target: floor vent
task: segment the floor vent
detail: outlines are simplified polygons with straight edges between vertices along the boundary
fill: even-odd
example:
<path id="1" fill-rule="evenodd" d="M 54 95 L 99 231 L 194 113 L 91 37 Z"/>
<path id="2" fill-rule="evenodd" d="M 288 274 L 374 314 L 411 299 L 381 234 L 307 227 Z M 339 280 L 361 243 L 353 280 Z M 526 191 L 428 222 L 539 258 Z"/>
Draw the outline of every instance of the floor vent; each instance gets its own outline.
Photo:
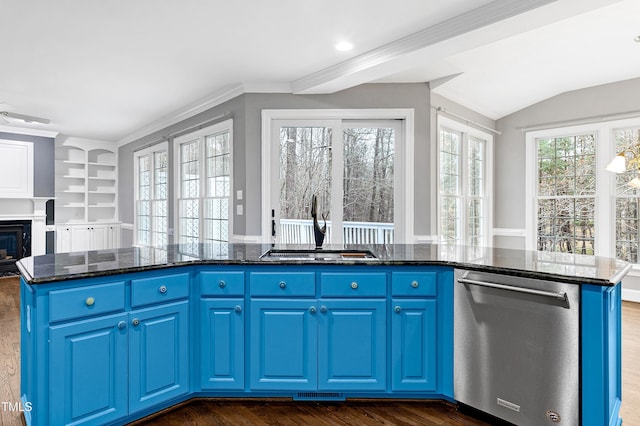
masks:
<path id="1" fill-rule="evenodd" d="M 330 392 L 300 392 L 292 399 L 297 400 L 316 400 L 343 401 L 346 399 L 342 393 Z"/>

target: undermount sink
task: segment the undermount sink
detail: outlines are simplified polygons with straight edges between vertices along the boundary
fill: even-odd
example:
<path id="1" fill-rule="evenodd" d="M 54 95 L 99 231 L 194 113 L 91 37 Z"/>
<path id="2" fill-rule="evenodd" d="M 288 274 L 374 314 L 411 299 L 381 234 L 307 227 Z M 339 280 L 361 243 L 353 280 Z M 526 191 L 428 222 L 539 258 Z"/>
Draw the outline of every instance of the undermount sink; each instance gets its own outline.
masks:
<path id="1" fill-rule="evenodd" d="M 362 260 L 374 260 L 378 258 L 373 253 L 368 250 L 334 250 L 312 249 L 270 249 L 260 257 L 261 260 L 270 261 L 281 261 L 285 260 L 302 261 L 325 261 Z"/>

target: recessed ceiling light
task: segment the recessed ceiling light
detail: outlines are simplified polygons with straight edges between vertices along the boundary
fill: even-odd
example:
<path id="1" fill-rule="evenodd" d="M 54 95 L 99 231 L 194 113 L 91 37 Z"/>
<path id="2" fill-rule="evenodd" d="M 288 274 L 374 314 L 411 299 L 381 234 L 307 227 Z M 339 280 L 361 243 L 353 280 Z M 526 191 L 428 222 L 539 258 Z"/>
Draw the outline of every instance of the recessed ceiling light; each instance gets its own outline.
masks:
<path id="1" fill-rule="evenodd" d="M 348 51 L 352 49 L 354 45 L 346 41 L 341 41 L 335 45 L 336 50 L 341 51 Z"/>
<path id="2" fill-rule="evenodd" d="M 634 40 L 635 42 L 640 43 L 640 35 L 639 35 L 635 37 Z"/>

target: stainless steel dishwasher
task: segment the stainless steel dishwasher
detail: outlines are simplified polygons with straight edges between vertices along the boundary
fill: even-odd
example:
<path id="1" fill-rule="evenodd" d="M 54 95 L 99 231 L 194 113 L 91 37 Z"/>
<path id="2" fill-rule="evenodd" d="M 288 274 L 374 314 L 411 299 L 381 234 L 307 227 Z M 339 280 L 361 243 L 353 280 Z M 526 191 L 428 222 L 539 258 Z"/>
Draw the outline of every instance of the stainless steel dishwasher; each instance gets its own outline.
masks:
<path id="1" fill-rule="evenodd" d="M 495 274 L 456 270 L 454 290 L 454 398 L 461 403 L 519 425 L 578 425 L 580 421 L 580 365 L 579 338 L 580 286 L 576 285 Z"/>

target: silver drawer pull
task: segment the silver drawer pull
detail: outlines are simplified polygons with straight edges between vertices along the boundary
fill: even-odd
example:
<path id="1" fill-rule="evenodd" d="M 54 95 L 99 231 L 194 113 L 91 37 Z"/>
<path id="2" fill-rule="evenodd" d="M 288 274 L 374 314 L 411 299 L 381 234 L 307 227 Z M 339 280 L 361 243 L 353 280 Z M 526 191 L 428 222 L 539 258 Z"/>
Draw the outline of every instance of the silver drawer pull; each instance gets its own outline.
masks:
<path id="1" fill-rule="evenodd" d="M 224 280 L 220 280 L 219 283 L 219 287 L 221 288 L 225 288 L 226 286 L 226 282 Z"/>
<path id="2" fill-rule="evenodd" d="M 312 306 L 309 308 L 309 312 L 312 314 L 315 314 L 317 310 L 316 307 Z"/>
<path id="3" fill-rule="evenodd" d="M 93 306 L 95 302 L 95 299 L 92 297 L 87 297 L 85 301 L 86 306 Z"/>
<path id="4" fill-rule="evenodd" d="M 356 289 L 358 288 L 358 283 L 354 281 L 354 282 L 351 283 L 351 288 L 355 290 Z"/>
<path id="5" fill-rule="evenodd" d="M 134 326 L 138 326 L 140 324 L 140 320 L 136 318 L 132 320 L 132 325 Z"/>
<path id="6" fill-rule="evenodd" d="M 321 306 L 320 308 L 320 312 L 324 314 L 324 312 L 325 314 L 328 310 L 326 306 Z"/>
<path id="7" fill-rule="evenodd" d="M 399 306 L 395 306 L 394 310 L 396 314 L 397 313 L 400 313 L 402 310 L 403 309 Z"/>
<path id="8" fill-rule="evenodd" d="M 286 288 L 286 282 L 282 281 L 279 283 L 279 287 L 283 289 Z"/>
<path id="9" fill-rule="evenodd" d="M 121 330 L 125 328 L 126 326 L 126 322 L 124 321 L 119 321 L 117 325 L 118 329 L 122 329 Z"/>
<path id="10" fill-rule="evenodd" d="M 163 285 L 159 287 L 159 291 L 161 294 L 165 294 L 167 291 L 167 287 L 164 285 Z"/>
<path id="11" fill-rule="evenodd" d="M 241 313 L 242 311 L 242 307 L 240 305 L 236 305 L 234 309 L 235 312 L 237 313 Z"/>
<path id="12" fill-rule="evenodd" d="M 553 298 L 567 302 L 567 294 L 562 292 L 558 293 L 544 291 L 527 288 L 511 286 L 507 285 L 489 282 L 479 281 L 462 278 L 457 281 L 462 284 L 467 284 L 480 286 L 503 290 L 505 290 L 535 295 L 549 297 Z"/>
<path id="13" fill-rule="evenodd" d="M 414 288 L 418 288 L 419 286 L 419 285 L 418 281 L 414 281 L 416 280 L 412 281 L 411 286 Z"/>

